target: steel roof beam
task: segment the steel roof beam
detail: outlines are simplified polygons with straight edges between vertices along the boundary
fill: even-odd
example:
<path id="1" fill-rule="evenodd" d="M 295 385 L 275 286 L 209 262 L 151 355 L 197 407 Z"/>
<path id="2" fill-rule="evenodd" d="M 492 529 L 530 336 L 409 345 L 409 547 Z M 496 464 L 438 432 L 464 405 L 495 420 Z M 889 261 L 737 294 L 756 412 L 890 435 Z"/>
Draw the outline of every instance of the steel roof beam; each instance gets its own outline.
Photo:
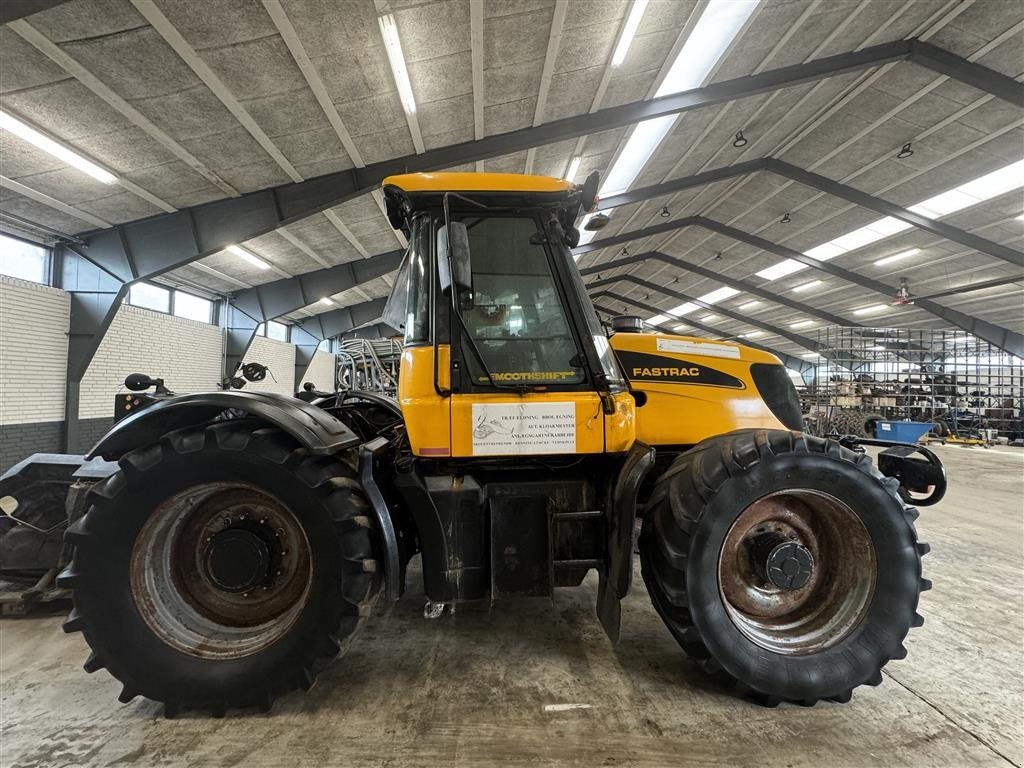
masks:
<path id="1" fill-rule="evenodd" d="M 295 386 L 299 387 L 319 346 L 324 340 L 336 337 L 365 324 L 380 318 L 387 299 L 380 298 L 347 307 L 334 309 L 311 316 L 293 325 L 291 332 L 291 341 L 296 347 L 295 372 Z"/>
<path id="2" fill-rule="evenodd" d="M 1024 266 L 1024 253 L 931 218 L 919 214 L 849 186 L 775 158 L 760 158 L 629 191 L 602 199 L 598 204 L 599 210 L 606 210 L 671 194 L 687 189 L 758 172 L 767 171 L 870 210 L 906 222 L 917 228 L 1018 266 Z"/>
<path id="3" fill-rule="evenodd" d="M 815 173 L 799 168 L 781 160 L 771 158 L 766 161 L 768 170 L 797 182 L 889 217 L 905 222 L 919 229 L 1000 259 L 1016 266 L 1024 266 L 1024 253 L 976 235 L 959 228 L 925 216 Z"/>
<path id="4" fill-rule="evenodd" d="M 744 340 L 744 345 L 767 352 L 779 358 L 786 367 L 798 371 L 807 380 L 806 375 L 809 373 L 813 375 L 814 367 L 812 363 L 779 351 L 767 346 Z M 602 291 L 592 295 L 592 299 L 598 301 L 604 297 L 630 304 L 646 311 L 659 312 L 656 308 L 643 302 L 627 298 L 608 291 Z M 720 339 L 729 339 L 733 337 L 706 324 L 696 321 L 690 324 Z M 595 309 L 611 316 L 615 316 L 621 314 L 599 304 L 595 304 Z M 669 335 L 680 335 L 663 325 L 653 325 L 660 331 Z"/>
<path id="5" fill-rule="evenodd" d="M 724 307 L 708 303 L 686 294 L 631 275 L 625 275 L 607 278 L 588 284 L 589 288 L 601 288 L 621 281 L 630 283 L 681 301 L 691 303 L 699 307 L 760 329 L 767 332 L 781 336 L 810 351 L 821 352 L 821 345 L 812 339 L 765 322 L 760 321 Z M 684 324 L 690 322 L 690 318 L 684 316 L 674 317 L 664 310 L 660 310 L 659 314 L 670 316 Z"/>
<path id="6" fill-rule="evenodd" d="M 911 48 L 910 60 L 935 72 L 959 81 L 1024 109 L 1024 84 L 1008 76 L 959 56 L 936 46 L 916 39 L 909 40 Z"/>
<path id="7" fill-rule="evenodd" d="M 728 277 L 705 267 L 687 262 L 659 251 L 650 251 L 585 268 L 580 271 L 583 276 L 625 266 L 629 266 L 648 260 L 659 260 L 685 271 L 689 271 L 725 285 L 768 301 L 800 311 L 824 320 L 833 325 L 848 327 L 856 327 L 861 325 L 849 319 L 811 306 L 757 286 L 744 280 Z"/>
<path id="8" fill-rule="evenodd" d="M 584 253 L 689 226 L 699 226 L 763 250 L 798 262 L 880 294 L 890 301 L 896 294 L 898 289 L 882 282 L 842 268 L 831 262 L 819 261 L 800 252 L 722 223 L 702 217 L 687 217 L 672 222 L 668 222 L 595 241 L 574 249 L 574 253 Z M 1015 332 L 926 299 L 915 299 L 916 306 L 1018 357 L 1024 357 L 1024 336 Z"/>
<path id="9" fill-rule="evenodd" d="M 943 74 L 959 78 L 998 96 L 1016 98 L 1014 88 L 992 73 L 980 78 L 978 68 L 921 42 L 901 40 L 729 80 L 667 96 L 616 106 L 449 146 L 246 194 L 85 233 L 78 253 L 125 284 L 149 280 L 235 244 L 243 242 L 375 189 L 384 177 L 412 169 L 425 171 L 441 169 L 630 125 L 655 117 L 679 114 L 901 60 L 913 60 L 924 66 L 941 66 Z M 109 326 L 117 307 L 112 305 L 102 327 Z M 103 334 L 98 334 L 86 357 L 90 359 Z"/>
<path id="10" fill-rule="evenodd" d="M 395 250 L 366 259 L 351 262 L 260 285 L 234 294 L 229 299 L 225 326 L 227 333 L 224 376 L 232 376 L 242 362 L 255 336 L 258 325 L 314 304 L 321 299 L 355 287 L 393 271 L 400 263 L 403 253 Z"/>

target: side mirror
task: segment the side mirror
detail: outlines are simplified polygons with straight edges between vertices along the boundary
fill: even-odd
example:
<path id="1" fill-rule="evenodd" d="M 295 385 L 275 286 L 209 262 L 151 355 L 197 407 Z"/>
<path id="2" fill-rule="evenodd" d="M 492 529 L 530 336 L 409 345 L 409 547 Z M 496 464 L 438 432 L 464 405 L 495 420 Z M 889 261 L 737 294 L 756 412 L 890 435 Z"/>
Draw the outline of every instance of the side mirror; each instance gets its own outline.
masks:
<path id="1" fill-rule="evenodd" d="M 472 273 L 468 231 L 466 225 L 461 222 L 451 222 L 439 229 L 437 236 L 437 251 L 439 270 L 439 284 L 443 293 L 447 294 L 451 291 L 453 281 L 458 291 L 472 291 Z"/>

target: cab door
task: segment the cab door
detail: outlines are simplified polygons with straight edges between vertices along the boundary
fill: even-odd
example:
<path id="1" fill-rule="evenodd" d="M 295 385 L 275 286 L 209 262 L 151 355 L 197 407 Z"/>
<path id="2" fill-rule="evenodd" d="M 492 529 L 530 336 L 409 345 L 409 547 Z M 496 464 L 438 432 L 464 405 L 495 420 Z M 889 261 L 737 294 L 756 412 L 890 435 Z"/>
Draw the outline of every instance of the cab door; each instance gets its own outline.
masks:
<path id="1" fill-rule="evenodd" d="M 462 217 L 467 227 L 472 263 L 472 290 L 458 297 L 462 322 L 453 323 L 452 338 L 457 341 L 458 354 L 451 355 L 451 455 L 463 457 L 599 453 L 605 450 L 603 405 L 588 373 L 566 306 L 566 297 L 554 273 L 537 219 L 530 213 Z"/>

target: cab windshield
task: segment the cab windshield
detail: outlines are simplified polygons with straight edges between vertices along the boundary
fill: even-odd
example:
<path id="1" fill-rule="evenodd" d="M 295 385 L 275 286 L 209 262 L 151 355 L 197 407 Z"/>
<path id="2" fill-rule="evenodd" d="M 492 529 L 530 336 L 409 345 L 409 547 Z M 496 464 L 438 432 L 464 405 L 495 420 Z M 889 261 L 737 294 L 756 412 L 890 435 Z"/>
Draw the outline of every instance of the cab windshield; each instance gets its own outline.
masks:
<path id="1" fill-rule="evenodd" d="M 472 261 L 472 293 L 464 298 L 461 307 L 465 327 L 488 371 L 483 371 L 470 345 L 463 343 L 463 356 L 475 384 L 489 384 L 488 372 L 496 384 L 578 384 L 584 380 L 582 363 L 549 262 L 542 235 L 534 218 L 525 216 L 456 217 L 466 224 Z"/>

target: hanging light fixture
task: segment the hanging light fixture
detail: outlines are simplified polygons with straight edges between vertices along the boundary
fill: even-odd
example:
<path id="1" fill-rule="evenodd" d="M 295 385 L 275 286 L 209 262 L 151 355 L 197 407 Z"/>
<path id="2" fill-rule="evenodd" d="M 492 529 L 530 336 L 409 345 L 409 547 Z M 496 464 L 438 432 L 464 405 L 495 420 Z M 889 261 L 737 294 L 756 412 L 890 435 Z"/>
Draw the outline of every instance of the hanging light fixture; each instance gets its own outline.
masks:
<path id="1" fill-rule="evenodd" d="M 671 214 L 667 206 L 663 206 L 662 211 L 661 209 L 660 215 L 662 218 L 666 218 L 670 217 Z"/>
<path id="2" fill-rule="evenodd" d="M 895 156 L 899 159 L 904 159 L 912 156 L 914 152 L 911 147 L 911 142 L 906 142 L 902 147 L 898 154 Z"/>
<path id="3" fill-rule="evenodd" d="M 787 224 L 791 222 L 790 212 L 785 212 L 780 221 L 781 224 Z"/>
<path id="4" fill-rule="evenodd" d="M 745 137 L 742 130 L 739 130 L 735 135 L 734 140 L 732 143 L 733 147 L 737 148 L 741 148 L 748 144 L 748 141 Z"/>

